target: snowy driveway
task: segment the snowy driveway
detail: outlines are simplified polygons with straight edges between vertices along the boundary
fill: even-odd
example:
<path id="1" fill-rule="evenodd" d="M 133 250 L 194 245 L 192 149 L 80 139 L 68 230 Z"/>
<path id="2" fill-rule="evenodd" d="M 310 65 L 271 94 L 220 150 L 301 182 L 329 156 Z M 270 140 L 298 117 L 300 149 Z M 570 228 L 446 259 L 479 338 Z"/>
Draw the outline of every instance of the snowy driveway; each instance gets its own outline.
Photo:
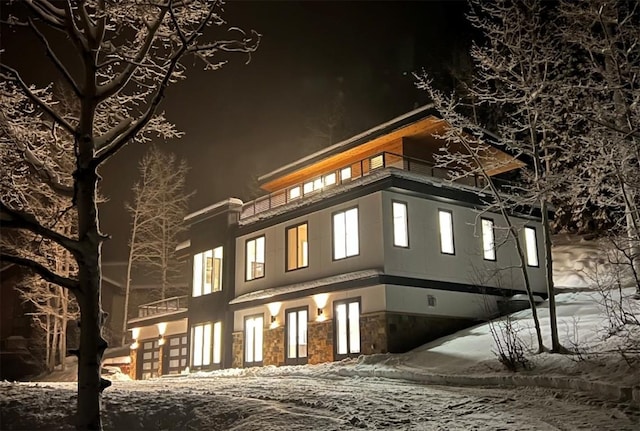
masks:
<path id="1" fill-rule="evenodd" d="M 612 407 L 577 397 L 565 398 L 567 393 L 528 388 L 506 389 L 464 388 L 427 386 L 411 382 L 376 378 L 283 376 L 265 376 L 217 377 L 170 379 L 136 382 L 117 382 L 104 393 L 105 429 L 239 430 L 319 430 L 376 429 L 422 430 L 637 430 L 637 417 L 630 417 Z M 38 386 L 22 384 L 0 383 L 0 409 L 2 413 L 2 429 L 65 429 L 69 427 L 66 417 L 75 403 L 75 385 L 71 383 L 42 383 Z"/>

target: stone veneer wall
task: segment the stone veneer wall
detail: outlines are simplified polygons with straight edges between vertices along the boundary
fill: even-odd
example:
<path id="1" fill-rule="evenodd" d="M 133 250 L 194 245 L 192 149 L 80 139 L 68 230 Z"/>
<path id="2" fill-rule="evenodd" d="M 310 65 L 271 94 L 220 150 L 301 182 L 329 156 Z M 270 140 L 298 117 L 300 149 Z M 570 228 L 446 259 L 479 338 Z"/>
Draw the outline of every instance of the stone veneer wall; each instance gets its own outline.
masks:
<path id="1" fill-rule="evenodd" d="M 244 342 L 243 332 L 233 332 L 232 349 L 232 368 L 239 368 L 243 367 L 243 340 Z"/>
<path id="2" fill-rule="evenodd" d="M 277 366 L 284 365 L 285 361 L 285 331 L 284 326 L 278 326 L 280 327 L 266 329 L 264 332 L 263 345 L 263 365 L 273 365 Z"/>
<path id="3" fill-rule="evenodd" d="M 139 348 L 137 349 L 131 349 L 130 352 L 131 364 L 130 362 L 129 375 L 132 380 L 137 380 L 138 376 L 137 377 L 137 372 L 138 354 Z"/>
<path id="4" fill-rule="evenodd" d="M 387 335 L 387 320 L 385 312 L 380 312 L 360 316 L 360 327 L 361 349 L 361 354 L 367 354 L 384 353 L 388 352 L 387 344 L 388 340 Z"/>
<path id="5" fill-rule="evenodd" d="M 333 328 L 333 323 L 330 319 L 329 321 L 319 322 L 308 322 L 308 364 L 315 364 L 334 361 Z"/>

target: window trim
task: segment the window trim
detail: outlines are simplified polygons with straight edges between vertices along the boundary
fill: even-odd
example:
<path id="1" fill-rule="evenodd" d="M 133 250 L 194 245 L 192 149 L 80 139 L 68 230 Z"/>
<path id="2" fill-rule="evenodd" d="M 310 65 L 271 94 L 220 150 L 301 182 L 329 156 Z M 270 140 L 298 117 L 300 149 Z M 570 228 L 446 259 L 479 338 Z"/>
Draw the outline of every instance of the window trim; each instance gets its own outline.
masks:
<path id="1" fill-rule="evenodd" d="M 264 361 L 264 329 L 265 315 L 266 314 L 262 313 L 255 314 L 244 316 L 243 323 L 243 349 L 242 353 L 244 367 L 262 366 Z M 247 320 L 252 319 L 258 318 L 258 317 L 262 318 L 262 342 L 261 351 L 262 361 L 247 361 L 247 338 L 246 334 L 247 330 Z M 254 346 L 254 352 L 253 356 L 255 360 L 255 343 Z M 255 334 L 254 336 L 254 344 L 255 342 Z"/>
<path id="2" fill-rule="evenodd" d="M 245 240 L 244 255 L 244 276 L 245 282 L 247 282 L 259 279 L 264 278 L 266 274 L 266 235 L 262 234 L 255 237 L 249 238 Z M 248 257 L 248 242 L 255 241 L 260 238 L 264 238 L 264 253 L 263 260 L 264 258 L 263 267 L 263 271 L 261 276 L 259 277 L 248 278 L 247 276 L 248 270 L 247 272 L 249 262 Z M 257 246 L 256 249 L 257 252 Z"/>
<path id="3" fill-rule="evenodd" d="M 496 238 L 495 233 L 495 223 L 493 219 L 488 217 L 481 217 L 481 239 L 483 260 L 487 261 L 491 261 L 493 262 L 497 261 L 497 251 L 495 239 Z M 483 221 L 487 221 L 491 223 L 491 232 L 492 240 L 491 249 L 493 253 L 493 258 L 488 258 L 486 255 L 486 251 L 484 241 L 484 228 Z"/>
<path id="4" fill-rule="evenodd" d="M 355 257 L 360 255 L 360 237 L 361 239 L 360 230 L 360 217 L 359 206 L 358 205 L 340 210 L 335 211 L 331 213 L 331 235 L 332 261 L 339 261 Z M 336 258 L 335 228 L 335 215 L 340 213 L 344 213 L 346 215 L 347 212 L 354 209 L 356 210 L 358 228 L 357 231 L 358 252 L 351 255 L 347 255 L 346 244 L 346 220 L 345 223 L 345 256 L 340 258 Z"/>
<path id="5" fill-rule="evenodd" d="M 454 226 L 453 211 L 448 209 L 438 208 L 438 214 L 437 222 L 439 241 L 439 247 L 441 255 L 456 256 L 455 237 L 455 231 Z M 443 247 L 442 228 L 440 222 L 440 212 L 449 214 L 451 218 L 451 241 L 452 251 L 451 253 L 443 251 Z"/>
<path id="6" fill-rule="evenodd" d="M 362 331 L 360 325 L 362 314 L 362 301 L 361 297 L 357 297 L 353 298 L 349 298 L 335 301 L 332 302 L 333 314 L 333 335 L 334 339 L 333 346 L 334 360 L 341 360 L 346 358 L 357 357 L 362 354 Z M 347 354 L 338 354 L 338 340 L 337 307 L 343 304 L 347 305 Z M 358 309 L 359 313 L 358 317 L 359 333 L 359 341 L 360 347 L 359 352 L 350 352 L 351 339 L 350 336 L 350 327 L 348 313 L 348 305 L 351 303 L 358 303 Z"/>
<path id="7" fill-rule="evenodd" d="M 285 227 L 285 263 L 285 272 L 290 272 L 299 270 L 304 269 L 309 267 L 310 260 L 309 255 L 309 225 L 308 221 L 304 221 L 296 224 Z M 289 251 L 288 234 L 291 229 L 296 229 L 296 252 L 298 243 L 297 240 L 298 228 L 303 225 L 307 225 L 307 261 L 306 265 L 302 266 L 297 266 L 294 268 L 288 269 L 289 258 Z"/>
<path id="8" fill-rule="evenodd" d="M 392 229 L 392 236 L 393 234 L 392 242 L 394 247 L 406 249 L 410 248 L 409 223 L 408 202 L 392 199 L 391 202 Z M 406 239 L 406 245 L 400 245 L 396 244 L 395 230 L 395 223 L 394 204 L 400 204 L 404 206 L 405 210 L 405 226 L 404 224 Z"/>
<path id="9" fill-rule="evenodd" d="M 526 263 L 528 267 L 539 268 L 540 266 L 540 262 L 539 249 L 537 239 L 537 229 L 533 226 L 524 226 L 525 251 L 526 253 Z M 530 264 L 529 255 L 529 243 L 527 239 L 527 229 L 534 233 L 533 234 L 535 249 L 536 264 L 534 265 Z"/>
<path id="10" fill-rule="evenodd" d="M 310 315 L 308 306 L 302 306 L 300 307 L 289 308 L 284 310 L 285 321 L 284 334 L 284 350 L 285 364 L 292 365 L 303 365 L 308 363 L 309 351 L 309 336 L 308 338 L 309 330 L 309 319 Z M 289 319 L 289 313 L 296 313 L 297 314 L 301 311 L 307 311 L 307 355 L 303 357 L 296 356 L 295 358 L 290 358 L 288 355 L 288 349 L 289 347 L 288 342 L 289 330 L 290 326 Z M 299 345 L 299 340 L 296 340 L 296 345 L 297 349 L 296 353 L 298 354 L 300 343 Z M 297 332 L 298 325 L 296 325 L 296 334 Z"/>

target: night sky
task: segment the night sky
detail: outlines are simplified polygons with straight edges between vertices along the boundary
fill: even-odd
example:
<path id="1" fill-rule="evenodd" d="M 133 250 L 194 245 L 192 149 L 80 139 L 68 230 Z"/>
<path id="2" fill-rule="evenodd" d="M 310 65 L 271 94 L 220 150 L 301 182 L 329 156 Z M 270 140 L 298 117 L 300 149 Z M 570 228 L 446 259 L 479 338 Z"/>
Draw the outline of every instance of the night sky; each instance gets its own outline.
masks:
<path id="1" fill-rule="evenodd" d="M 339 105 L 342 111 L 333 142 L 353 135 L 426 103 L 425 95 L 415 88 L 411 72 L 425 68 L 445 87 L 452 83 L 448 71 L 463 62 L 470 42 L 470 31 L 464 19 L 466 2 L 310 2 L 289 1 L 237 2 L 226 3 L 224 16 L 230 24 L 247 30 L 254 29 L 263 35 L 259 49 L 246 65 L 247 56 L 243 54 L 228 57 L 229 62 L 222 70 L 205 72 L 195 67 L 189 71 L 187 80 L 170 87 L 161 109 L 166 111 L 168 119 L 187 134 L 182 139 L 161 144 L 161 148 L 172 151 L 186 159 L 191 169 L 188 175 L 188 191 L 197 190 L 189 205 L 193 211 L 228 197 L 237 197 L 246 201 L 256 196 L 256 178 L 277 168 L 330 144 L 317 130 L 326 130 L 327 118 L 332 106 Z M 131 188 L 137 176 L 137 165 L 146 147 L 129 145 L 102 168 L 102 193 L 110 202 L 101 205 L 101 229 L 114 237 L 104 245 L 104 261 L 126 260 L 129 218 L 123 203 L 131 199 Z M 16 44 L 16 39 L 5 35 L 5 44 Z M 21 59 L 8 51 L 6 60 Z"/>

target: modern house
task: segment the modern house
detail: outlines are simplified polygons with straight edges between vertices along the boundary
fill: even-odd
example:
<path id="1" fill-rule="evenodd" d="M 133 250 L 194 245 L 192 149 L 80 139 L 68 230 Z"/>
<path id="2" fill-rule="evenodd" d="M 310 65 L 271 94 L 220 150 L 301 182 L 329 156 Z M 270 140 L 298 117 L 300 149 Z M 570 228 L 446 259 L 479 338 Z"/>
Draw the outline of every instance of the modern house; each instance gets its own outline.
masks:
<path id="1" fill-rule="evenodd" d="M 266 195 L 248 203 L 231 198 L 186 216 L 190 239 L 178 248 L 193 270 L 190 298 L 176 298 L 157 305 L 159 313 L 147 313 L 129 321 L 141 378 L 166 373 L 224 368 L 328 362 L 363 354 L 403 352 L 495 314 L 501 303 L 525 292 L 514 242 L 507 237 L 502 216 L 482 211 L 490 197 L 481 179 L 470 175 L 452 183 L 448 170 L 434 167 L 434 155 L 443 147 L 440 137 L 447 126 L 426 106 L 268 173 L 259 179 Z M 545 296 L 543 271 L 539 264 L 541 244 L 539 217 L 529 214 L 511 214 L 526 247 L 526 268 L 536 295 Z M 491 147 L 483 160 L 485 171 L 497 177 L 522 166 L 513 156 Z"/>

